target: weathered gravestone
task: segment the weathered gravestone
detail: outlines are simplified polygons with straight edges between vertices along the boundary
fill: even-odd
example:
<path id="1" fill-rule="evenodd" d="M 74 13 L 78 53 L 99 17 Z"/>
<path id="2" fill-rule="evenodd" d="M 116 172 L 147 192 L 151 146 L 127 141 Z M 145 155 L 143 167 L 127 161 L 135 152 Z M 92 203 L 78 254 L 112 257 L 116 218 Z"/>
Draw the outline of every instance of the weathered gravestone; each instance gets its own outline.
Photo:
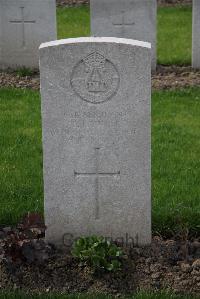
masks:
<path id="1" fill-rule="evenodd" d="M 192 40 L 193 38 L 192 55 L 192 64 L 193 68 L 200 68 L 200 1 L 198 0 L 193 0 L 193 33 Z"/>
<path id="2" fill-rule="evenodd" d="M 76 237 L 95 234 L 105 236 L 113 239 L 120 238 L 132 240 L 141 244 L 148 244 L 151 240 L 151 198 L 150 187 L 151 183 L 150 156 L 150 137 L 151 55 L 150 44 L 132 40 L 113 38 L 79 38 L 46 43 L 40 46 L 40 58 L 43 134 L 45 201 L 45 216 L 47 228 L 46 240 L 57 244 L 61 244 L 63 236 L 71 236 Z"/>
<path id="3" fill-rule="evenodd" d="M 91 31 L 93 36 L 110 36 L 125 38 L 135 39 L 143 41 L 147 41 L 151 43 L 152 49 L 152 69 L 155 70 L 156 68 L 156 39 L 157 25 L 156 27 L 157 19 L 157 0 L 90 0 L 91 20 Z"/>
<path id="4" fill-rule="evenodd" d="M 55 0 L 0 0 L 0 36 L 1 40 L 0 45 L 0 68 L 2 69 L 10 67 L 13 68 L 22 67 L 39 68 L 39 49 L 40 43 L 56 39 L 56 9 Z"/>

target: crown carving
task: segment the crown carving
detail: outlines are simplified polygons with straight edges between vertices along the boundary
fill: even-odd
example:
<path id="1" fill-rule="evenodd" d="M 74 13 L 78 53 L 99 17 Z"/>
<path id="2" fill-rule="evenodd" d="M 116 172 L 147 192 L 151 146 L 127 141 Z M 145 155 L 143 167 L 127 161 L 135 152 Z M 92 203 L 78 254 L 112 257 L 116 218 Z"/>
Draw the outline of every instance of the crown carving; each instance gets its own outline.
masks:
<path id="1" fill-rule="evenodd" d="M 86 57 L 84 60 L 85 65 L 91 69 L 96 68 L 104 68 L 106 60 L 104 56 L 97 52 L 93 52 L 93 53 Z"/>

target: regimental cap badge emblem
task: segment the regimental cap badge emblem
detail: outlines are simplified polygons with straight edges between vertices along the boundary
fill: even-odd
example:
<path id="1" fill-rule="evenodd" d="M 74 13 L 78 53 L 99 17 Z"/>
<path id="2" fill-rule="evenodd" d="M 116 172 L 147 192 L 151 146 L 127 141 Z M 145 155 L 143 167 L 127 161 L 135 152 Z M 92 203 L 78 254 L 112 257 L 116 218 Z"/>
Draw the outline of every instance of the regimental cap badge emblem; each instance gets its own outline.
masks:
<path id="1" fill-rule="evenodd" d="M 71 85 L 73 89 L 79 96 L 82 100 L 95 104 L 99 104 L 109 100 L 115 95 L 119 87 L 120 78 L 117 69 L 113 63 L 109 60 L 105 58 L 103 54 L 95 51 L 90 54 L 84 58 L 74 67 L 71 79 Z"/>
<path id="2" fill-rule="evenodd" d="M 83 60 L 87 68 L 88 67 L 92 69 L 95 68 L 104 68 L 105 66 L 105 64 L 106 60 L 104 56 L 97 52 L 95 52 L 89 55 L 84 59 Z"/>

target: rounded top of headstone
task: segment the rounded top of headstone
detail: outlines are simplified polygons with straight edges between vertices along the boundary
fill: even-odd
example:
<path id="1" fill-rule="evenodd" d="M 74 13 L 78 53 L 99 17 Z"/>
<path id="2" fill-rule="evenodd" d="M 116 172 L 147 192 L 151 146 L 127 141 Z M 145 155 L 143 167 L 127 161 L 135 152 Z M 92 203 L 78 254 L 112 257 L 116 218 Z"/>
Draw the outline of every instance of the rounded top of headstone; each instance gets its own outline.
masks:
<path id="1" fill-rule="evenodd" d="M 63 39 L 49 42 L 43 43 L 40 45 L 40 49 L 50 47 L 64 45 L 72 44 L 85 43 L 107 43 L 126 44 L 132 46 L 136 46 L 149 49 L 151 48 L 151 44 L 148 42 L 141 41 L 130 39 L 121 38 L 111 37 L 81 37 L 79 38 L 75 38 Z"/>

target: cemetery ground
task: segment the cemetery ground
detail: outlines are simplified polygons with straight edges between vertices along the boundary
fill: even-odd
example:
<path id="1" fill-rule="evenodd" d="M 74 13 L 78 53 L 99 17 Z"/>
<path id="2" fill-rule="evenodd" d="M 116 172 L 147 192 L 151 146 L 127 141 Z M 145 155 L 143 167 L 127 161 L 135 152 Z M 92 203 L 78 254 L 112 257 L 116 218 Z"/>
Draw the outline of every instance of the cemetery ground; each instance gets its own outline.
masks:
<path id="1" fill-rule="evenodd" d="M 7 293 L 9 294 L 0 294 L 0 299 L 28 299 L 26 298 L 35 299 L 113 299 L 113 297 L 112 296 L 100 295 L 97 294 L 93 295 L 70 295 L 72 296 L 64 295 L 55 295 L 57 294 L 49 295 L 40 295 L 42 296 L 36 295 L 31 295 L 28 297 L 25 295 L 19 294 L 21 293 L 17 294 Z M 191 299 L 191 297 L 186 296 L 182 297 L 178 296 L 172 296 L 169 294 L 164 294 L 166 293 L 160 294 L 149 294 L 141 293 L 135 296 L 134 295 L 134 299 Z M 124 299 L 131 299 L 131 297 L 124 297 Z"/>
<path id="2" fill-rule="evenodd" d="M 0 179 L 1 204 L 0 221 L 2 227 L 0 231 L 0 255 L 6 252 L 7 266 L 0 262 L 0 285 L 2 289 L 22 289 L 23 291 L 80 293 L 86 291 L 108 293 L 117 296 L 131 294 L 139 288 L 154 291 L 165 289 L 190 296 L 181 298 L 187 299 L 192 298 L 192 294 L 198 296 L 200 289 L 200 222 L 199 182 L 200 166 L 199 157 L 200 135 L 200 124 L 199 120 L 200 110 L 200 72 L 191 70 L 190 66 L 191 56 L 191 6 L 180 7 L 159 8 L 158 21 L 158 63 L 167 66 L 159 66 L 158 71 L 153 77 L 152 112 L 152 163 L 153 241 L 151 247 L 131 249 L 123 261 L 122 271 L 111 274 L 104 273 L 98 277 L 94 276 L 88 267 L 82 267 L 67 251 L 64 255 L 51 246 L 47 246 L 41 239 L 44 233 L 43 223 L 38 223 L 34 229 L 24 223 L 20 226 L 15 225 L 27 211 L 43 213 L 42 149 L 41 138 L 41 118 L 38 74 L 25 69 L 14 72 L 1 73 L 0 80 L 2 86 L 0 90 L 0 130 L 1 134 Z M 89 11 L 88 6 L 76 8 L 58 8 L 58 28 L 59 38 L 89 35 Z M 175 295 L 157 293 L 152 295 L 145 294 L 137 294 L 135 299 L 156 299 L 176 298 Z M 24 298 L 20 295 L 1 294 L 0 298 Z M 40 298 L 56 298 L 54 295 L 44 295 Z M 23 234 L 25 241 L 18 241 Z M 110 297 L 98 296 L 103 299 Z M 10 244 L 12 250 L 7 250 Z"/>

